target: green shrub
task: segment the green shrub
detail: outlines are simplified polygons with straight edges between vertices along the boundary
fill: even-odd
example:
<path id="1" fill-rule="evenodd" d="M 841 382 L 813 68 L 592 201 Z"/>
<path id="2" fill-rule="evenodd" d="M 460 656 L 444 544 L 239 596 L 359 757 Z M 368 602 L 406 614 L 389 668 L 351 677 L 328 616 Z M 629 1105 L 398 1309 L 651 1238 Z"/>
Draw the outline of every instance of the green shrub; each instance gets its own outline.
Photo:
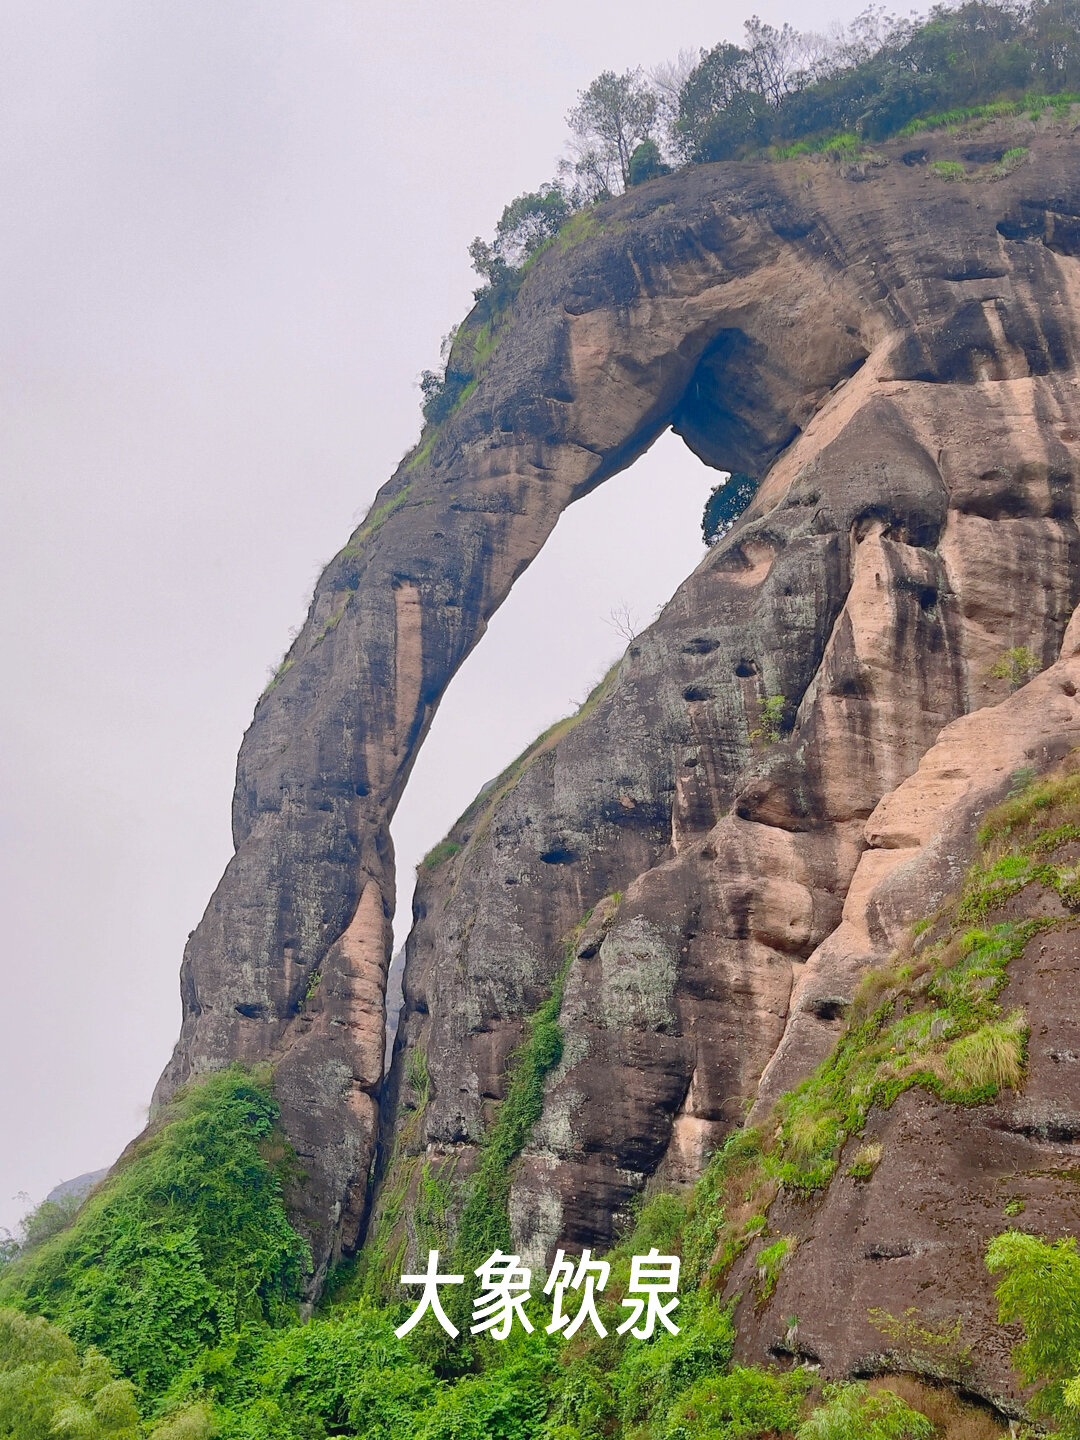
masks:
<path id="1" fill-rule="evenodd" d="M 617 1410 L 611 1375 L 605 1372 L 592 1355 L 585 1353 L 573 1357 L 567 1362 L 555 1409 L 550 1416 L 545 1434 L 545 1440 L 606 1440 L 613 1432 Z"/>
<path id="2" fill-rule="evenodd" d="M 884 1389 L 871 1394 L 865 1382 L 826 1386 L 823 1394 L 825 1402 L 797 1430 L 797 1440 L 929 1440 L 935 1429 L 926 1416 L 908 1406 L 896 1394 Z"/>
<path id="3" fill-rule="evenodd" d="M 744 1440 L 793 1430 L 799 1423 L 803 1399 L 813 1384 L 812 1376 L 805 1369 L 781 1374 L 753 1368 L 734 1367 L 728 1374 L 711 1376 L 698 1382 L 672 1406 L 668 1414 L 665 1440 Z"/>
<path id="4" fill-rule="evenodd" d="M 768 743 L 775 743 L 780 739 L 787 705 L 785 697 L 781 694 L 771 694 L 759 699 L 759 713 L 758 726 L 749 732 L 750 740 L 763 739 Z"/>
<path id="5" fill-rule="evenodd" d="M 1017 646 L 1006 650 L 989 669 L 989 674 L 994 678 L 1008 680 L 1012 689 L 1018 688 L 1026 683 L 1038 673 L 1042 667 L 1038 656 L 1028 646 Z M 1006 155 L 1013 155 L 1027 153 L 1022 151 L 1008 151 Z"/>
<path id="6" fill-rule="evenodd" d="M 663 175 L 670 173 L 670 167 L 664 163 L 658 146 L 654 140 L 646 139 L 636 147 L 630 157 L 629 166 L 628 185 L 634 186 Z"/>
<path id="7" fill-rule="evenodd" d="M 485 1373 L 465 1376 L 441 1392 L 415 1432 L 416 1440 L 539 1440 L 549 1406 L 557 1391 L 558 1343 L 541 1332 L 515 1341 L 507 1340 L 498 1363 Z"/>
<path id="8" fill-rule="evenodd" d="M 626 1347 L 619 1370 L 617 1388 L 623 1423 L 632 1424 L 663 1411 L 699 1380 L 726 1371 L 736 1339 L 731 1307 L 720 1308 L 708 1296 L 685 1298 L 678 1314 L 680 1329 L 676 1336 L 664 1331 L 647 1342 L 632 1342 Z"/>
<path id="9" fill-rule="evenodd" d="M 277 1110 L 267 1079 L 232 1068 L 193 1085 L 172 1106 L 126 1162 L 87 1201 L 70 1227 L 6 1268 L 0 1286 L 8 1302 L 57 1322 L 81 1345 L 96 1345 L 146 1394 L 157 1394 L 201 1351 L 252 1320 L 274 1323 L 290 1318 L 311 1256 L 287 1219 L 281 1194 L 281 1174 L 288 1153 L 276 1128 Z"/>
<path id="10" fill-rule="evenodd" d="M 1037 1409 L 1057 1420 L 1064 1435 L 1080 1436 L 1080 1257 L 1074 1236 L 1050 1243 L 1030 1234 L 1010 1230 L 991 1241 L 985 1258 L 989 1272 L 1003 1276 L 995 1291 L 999 1304 L 999 1320 L 1004 1324 L 1020 1322 L 1026 1335 L 1012 1357 L 1025 1382 L 1039 1385 L 1035 1399 Z"/>
<path id="11" fill-rule="evenodd" d="M 421 374 L 420 387 L 424 397 L 422 411 L 425 421 L 437 427 L 463 404 L 476 385 L 476 379 L 471 372 L 447 369 L 439 372 L 426 370 Z"/>
<path id="12" fill-rule="evenodd" d="M 82 1358 L 67 1335 L 40 1317 L 31 1317 L 9 1308 L 0 1307 L 0 1437 L 8 1440 L 136 1440 L 138 1419 L 132 1384 L 116 1378 L 105 1356 L 91 1348 Z"/>
<path id="13" fill-rule="evenodd" d="M 305 1436 L 348 1435 L 370 1440 L 393 1440 L 414 1434 L 420 1417 L 441 1389 L 428 1367 L 394 1333 L 391 1313 L 360 1303 L 331 1316 L 260 1336 L 246 1360 L 229 1357 L 221 1368 L 212 1363 L 191 1380 L 197 1388 L 205 1388 L 217 1398 L 217 1417 L 225 1440 L 247 1440 L 251 1437 Z"/>

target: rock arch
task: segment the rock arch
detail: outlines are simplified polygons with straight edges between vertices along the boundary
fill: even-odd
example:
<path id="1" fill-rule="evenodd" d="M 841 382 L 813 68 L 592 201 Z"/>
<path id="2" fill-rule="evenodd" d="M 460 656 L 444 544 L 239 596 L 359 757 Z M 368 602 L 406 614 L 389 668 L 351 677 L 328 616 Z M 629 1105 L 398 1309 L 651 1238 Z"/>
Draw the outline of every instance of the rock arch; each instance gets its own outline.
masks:
<path id="1" fill-rule="evenodd" d="M 841 824 L 824 843 L 775 852 L 775 881 L 798 860 L 803 894 L 787 897 L 800 938 L 770 936 L 779 954 L 811 951 L 840 919 L 829 888 L 846 888 L 862 843 L 856 833 L 878 797 L 910 773 L 942 724 L 973 704 L 984 637 L 964 606 L 979 590 L 978 567 L 1029 579 L 1041 548 L 1054 551 L 1043 638 L 1052 647 L 1074 602 L 1076 443 L 1067 425 L 1076 360 L 1075 266 L 1054 216 L 1080 213 L 1070 141 L 1050 134 L 1015 175 L 959 193 L 920 170 L 889 164 L 863 184 L 830 165 L 713 165 L 654 181 L 598 209 L 594 229 L 573 245 L 555 243 L 534 266 L 476 386 L 459 410 L 398 467 L 364 522 L 320 577 L 305 625 L 243 739 L 233 805 L 234 855 L 183 958 L 183 1032 L 156 1093 L 160 1101 L 193 1074 L 237 1060 L 272 1059 L 284 1122 L 308 1176 L 294 1207 L 314 1246 L 319 1271 L 360 1233 L 378 1125 L 384 992 L 394 888 L 389 822 L 444 689 L 566 506 L 630 463 L 670 423 L 707 463 L 766 477 L 744 522 L 680 592 L 688 650 L 703 625 L 740 637 L 756 632 L 755 678 L 740 677 L 685 721 L 710 757 L 695 777 L 671 775 L 672 798 L 640 797 L 654 807 L 630 849 L 644 890 L 658 890 L 662 865 L 710 832 L 727 795 L 737 818 L 803 842 L 811 802 Z M 743 685 L 783 684 L 792 740 L 765 764 L 747 766 Z M 865 667 L 899 677 L 932 630 L 944 704 L 922 695 L 916 725 L 901 693 L 866 693 Z M 1028 530 L 988 537 L 978 531 L 990 449 L 1008 488 L 1027 495 Z M 745 1093 L 779 1041 L 762 1033 L 736 1064 L 726 1095 Z M 849 777 L 822 773 L 822 737 L 840 733 L 859 762 Z M 679 1062 L 667 1117 L 685 1113 L 697 1066 Z M 719 894 L 718 911 L 752 917 L 761 899 Z M 983 593 L 984 632 L 1000 640 L 1001 607 Z M 743 714 L 741 743 L 723 754 L 735 712 Z M 1020 208 L 1027 223 L 1013 241 L 1001 225 Z M 668 636 L 661 627 L 651 657 L 660 669 Z M 947 464 L 941 457 L 944 432 L 955 442 Z"/>

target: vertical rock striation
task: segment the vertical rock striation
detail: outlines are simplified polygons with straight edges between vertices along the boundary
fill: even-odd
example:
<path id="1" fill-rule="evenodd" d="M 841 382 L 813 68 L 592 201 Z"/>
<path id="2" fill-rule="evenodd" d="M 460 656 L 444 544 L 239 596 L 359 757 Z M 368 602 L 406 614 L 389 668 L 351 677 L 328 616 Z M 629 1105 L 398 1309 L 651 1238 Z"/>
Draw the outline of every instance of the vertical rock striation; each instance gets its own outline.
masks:
<path id="1" fill-rule="evenodd" d="M 467 1161 L 504 1088 L 507 1058 L 564 963 L 566 939 L 590 909 L 615 892 L 575 940 L 563 1002 L 564 1054 L 512 1191 L 516 1238 L 535 1253 L 557 1237 L 600 1244 L 647 1176 L 692 1177 L 780 1052 L 794 1075 L 834 1035 L 855 970 L 877 952 L 844 908 L 854 878 L 862 888 L 867 819 L 958 716 L 1003 698 L 1009 683 L 988 673 L 1011 647 L 1052 661 L 1077 598 L 1075 500 L 1080 469 L 1077 322 L 1080 311 L 1080 181 L 1068 126 L 1045 124 L 1029 137 L 1028 161 L 1009 176 L 976 165 L 967 184 L 948 184 L 896 147 L 870 172 L 813 162 L 695 167 L 599 207 L 591 234 L 550 248 L 533 268 L 473 393 L 380 490 L 371 513 L 320 579 L 305 626 L 256 712 L 240 753 L 234 804 L 235 854 L 184 957 L 184 1026 L 158 1098 L 197 1073 L 236 1060 L 273 1059 L 284 1122 L 308 1174 L 295 1205 L 323 1270 L 359 1237 L 379 1122 L 384 991 L 395 877 L 388 825 L 442 691 L 565 507 L 632 461 L 670 424 L 707 463 L 762 478 L 754 503 L 734 532 L 703 561 L 579 718 L 543 744 L 468 813 L 451 838 L 463 848 L 420 885 L 406 971 L 406 1010 L 382 1116 L 389 1149 L 411 1049 L 425 1050 L 432 1092 L 411 1145 Z M 921 159 L 963 156 L 948 136 L 930 140 Z M 829 939 L 846 925 L 855 937 L 827 964 Z"/>

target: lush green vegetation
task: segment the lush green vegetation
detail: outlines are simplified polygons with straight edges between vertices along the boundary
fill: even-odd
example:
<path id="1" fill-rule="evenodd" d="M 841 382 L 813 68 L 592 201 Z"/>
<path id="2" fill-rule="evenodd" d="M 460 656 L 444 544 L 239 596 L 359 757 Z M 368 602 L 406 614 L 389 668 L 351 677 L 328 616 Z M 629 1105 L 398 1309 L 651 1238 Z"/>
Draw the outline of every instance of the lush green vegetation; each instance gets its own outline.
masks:
<path id="1" fill-rule="evenodd" d="M 139 1419 L 133 1384 L 117 1378 L 105 1357 L 98 1350 L 88 1349 L 82 1356 L 66 1334 L 40 1317 L 31 1317 L 12 1309 L 0 1308 L 0 1435 L 15 1440 L 48 1440 L 60 1434 L 74 1440 L 135 1440 Z"/>
<path id="2" fill-rule="evenodd" d="M 862 1382 L 847 1385 L 826 1387 L 823 1404 L 797 1431 L 797 1440 L 930 1440 L 934 1428 L 926 1417 L 905 1404 L 900 1398 L 884 1389 L 872 1394 Z"/>
<path id="3" fill-rule="evenodd" d="M 697 161 L 737 158 L 762 147 L 801 144 L 809 151 L 828 137 L 855 137 L 862 143 L 983 117 L 986 105 L 997 103 L 997 113 L 1046 108 L 1045 96 L 1071 92 L 1080 87 L 1080 16 L 1074 0 L 1037 0 L 1028 4 L 969 2 L 956 6 L 936 5 L 925 19 L 886 17 L 882 12 L 866 11 L 835 41 L 749 21 L 743 46 L 719 45 L 703 56 L 682 87 L 673 129 L 686 158 Z"/>
<path id="4" fill-rule="evenodd" d="M 632 1230 L 608 1253 L 612 1279 L 599 1300 L 605 1339 L 585 1328 L 571 1343 L 543 1332 L 549 1313 L 536 1275 L 529 1309 L 537 1330 L 498 1342 L 467 1331 L 468 1286 L 447 1302 L 463 1333 L 454 1341 L 428 1321 L 400 1340 L 393 1331 L 413 1310 L 395 1282 L 405 1259 L 409 1225 L 419 1248 L 440 1248 L 463 1274 L 496 1247 L 509 1248 L 509 1179 L 540 1111 L 545 1080 L 561 1056 L 561 974 L 532 1018 L 470 1177 L 462 1183 L 418 1155 L 397 1203 L 410 1195 L 408 1225 L 373 1232 L 367 1251 L 382 1260 L 332 1288 L 318 1315 L 303 1323 L 298 1302 L 309 1256 L 286 1216 L 282 1193 L 291 1159 L 279 1133 L 268 1073 L 223 1072 L 190 1089 L 62 1231 L 34 1227 L 0 1276 L 0 1440 L 43 1440 L 53 1436 L 220 1440 L 469 1440 L 712 1440 L 783 1435 L 803 1440 L 923 1440 L 930 1423 L 899 1396 L 858 1383 L 815 1391 L 812 1373 L 733 1368 L 733 1313 L 716 1298 L 734 1259 L 748 1251 L 753 1299 L 764 1304 L 796 1252 L 796 1237 L 769 1233 L 769 1206 L 780 1188 L 803 1194 L 830 1184 L 847 1152 L 849 1174 L 865 1182 L 882 1158 L 882 1144 L 860 1134 L 871 1115 L 915 1084 L 956 1103 L 977 1104 L 1023 1077 L 1024 1017 L 998 1005 L 1009 963 L 1033 935 L 1061 920 L 1000 917 L 1024 884 L 1049 885 L 1074 905 L 1070 866 L 1054 856 L 1080 836 L 1080 774 L 1063 771 L 1039 779 L 1026 774 L 979 831 L 980 853 L 958 898 L 922 927 L 909 952 L 865 980 L 834 1054 L 779 1104 L 767 1127 L 734 1131 L 687 1195 L 656 1193 L 641 1207 Z M 1042 1407 L 1067 1433 L 1080 1434 L 1080 1263 L 1075 1246 L 1008 1231 L 989 1248 L 1004 1321 L 1021 1321 L 1027 1336 L 1016 1357 L 1021 1374 L 1039 1383 Z M 615 1334 L 634 1256 L 654 1247 L 682 1258 L 678 1331 L 643 1342 Z M 930 1331 L 918 1314 L 872 1318 L 929 1375 L 953 1379 L 959 1333 Z M 405 1137 L 431 1095 L 426 1058 L 417 1050 L 410 1060 Z M 1023 861 L 1025 880 L 1001 867 Z"/>
<path id="5" fill-rule="evenodd" d="M 1012 689 L 1018 688 L 1028 681 L 1043 668 L 1039 659 L 1029 647 L 1020 646 L 1007 649 L 989 669 L 989 673 L 992 677 L 1008 680 Z"/>
<path id="6" fill-rule="evenodd" d="M 805 1396 L 812 1387 L 811 1375 L 801 1370 L 780 1374 L 736 1366 L 726 1373 L 710 1376 L 692 1386 L 671 1406 L 669 1434 L 690 1440 L 733 1440 L 778 1430 L 791 1431 L 799 1425 Z"/>
<path id="7" fill-rule="evenodd" d="M 269 1078 L 230 1070 L 218 1074 L 182 1096 L 111 1180 L 87 1200 L 70 1227 L 19 1254 L 0 1275 L 0 1299 L 58 1323 L 80 1347 L 95 1346 L 147 1397 L 161 1395 L 180 1370 L 251 1323 L 275 1324 L 291 1317 L 311 1256 L 287 1220 L 281 1189 L 289 1152 L 275 1126 L 277 1111 L 269 1093 Z"/>
<path id="8" fill-rule="evenodd" d="M 1066 1437 L 1080 1436 L 1080 1262 L 1076 1239 L 1071 1237 L 1052 1243 L 1018 1231 L 1009 1231 L 995 1238 L 987 1250 L 987 1268 L 1003 1277 L 996 1292 L 999 1303 L 999 1318 L 1002 1323 L 1021 1322 L 1026 1337 L 1013 1356 L 1025 1381 L 1037 1383 L 1036 1409 L 1055 1420 Z"/>
<path id="9" fill-rule="evenodd" d="M 787 707 L 786 697 L 781 694 L 771 694 L 760 697 L 758 707 L 758 725 L 748 733 L 751 741 L 763 741 L 770 744 L 776 743 L 780 739 Z"/>

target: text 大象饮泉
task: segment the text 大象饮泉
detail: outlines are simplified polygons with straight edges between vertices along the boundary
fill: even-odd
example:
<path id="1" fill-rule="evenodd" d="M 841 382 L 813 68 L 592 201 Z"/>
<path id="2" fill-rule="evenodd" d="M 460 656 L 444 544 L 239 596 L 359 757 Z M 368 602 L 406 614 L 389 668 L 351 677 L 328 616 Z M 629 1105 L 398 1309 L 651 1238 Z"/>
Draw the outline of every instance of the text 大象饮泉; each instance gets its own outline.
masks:
<path id="1" fill-rule="evenodd" d="M 601 1338 L 608 1333 L 596 1308 L 596 1297 L 604 1291 L 611 1270 L 607 1261 L 593 1259 L 588 1248 L 575 1261 L 559 1248 L 542 1292 L 551 1297 L 552 1317 L 545 1331 L 571 1338 L 587 1320 Z M 479 1281 L 479 1293 L 474 1302 L 470 1333 L 489 1332 L 494 1340 L 506 1340 L 516 1320 L 527 1333 L 535 1329 L 524 1307 L 530 1298 L 532 1273 L 517 1257 L 497 1250 L 473 1272 Z M 669 1317 L 678 1305 L 677 1291 L 680 1263 L 677 1256 L 661 1256 L 655 1246 L 644 1256 L 633 1256 L 626 1298 L 619 1303 L 630 1312 L 615 1332 L 644 1340 L 651 1337 L 658 1322 L 674 1335 L 679 1329 Z M 439 1287 L 465 1284 L 464 1274 L 438 1274 L 439 1250 L 429 1250 L 426 1273 L 401 1276 L 401 1284 L 424 1286 L 413 1313 L 395 1332 L 400 1338 L 411 1331 L 430 1309 L 434 1318 L 452 1338 L 460 1333 L 441 1305 Z"/>

